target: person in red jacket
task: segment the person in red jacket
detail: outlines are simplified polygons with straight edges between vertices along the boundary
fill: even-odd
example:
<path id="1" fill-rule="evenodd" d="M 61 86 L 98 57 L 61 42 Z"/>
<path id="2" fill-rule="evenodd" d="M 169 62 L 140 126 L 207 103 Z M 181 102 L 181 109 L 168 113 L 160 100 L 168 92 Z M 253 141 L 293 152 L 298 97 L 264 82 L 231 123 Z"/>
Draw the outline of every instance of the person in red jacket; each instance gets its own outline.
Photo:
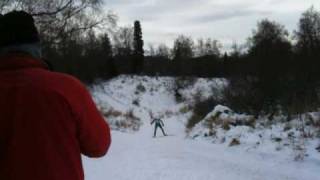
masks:
<path id="1" fill-rule="evenodd" d="M 90 95 L 83 84 L 72 76 L 49 71 L 45 62 L 41 60 L 41 53 L 39 35 L 34 23 L 32 16 L 22 11 L 14 11 L 0 17 L 0 180 L 84 180 L 84 175 L 81 154 L 91 157 L 101 157 L 105 155 L 111 143 L 110 128 L 97 109 Z"/>

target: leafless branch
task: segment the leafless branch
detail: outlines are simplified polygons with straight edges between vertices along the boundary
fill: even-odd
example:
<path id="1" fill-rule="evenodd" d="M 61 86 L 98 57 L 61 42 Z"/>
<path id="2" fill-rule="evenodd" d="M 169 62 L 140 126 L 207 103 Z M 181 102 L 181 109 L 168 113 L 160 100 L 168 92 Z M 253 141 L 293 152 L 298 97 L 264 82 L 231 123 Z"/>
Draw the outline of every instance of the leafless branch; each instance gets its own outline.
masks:
<path id="1" fill-rule="evenodd" d="M 63 11 L 69 7 L 70 7 L 70 6 L 73 2 L 73 0 L 69 0 L 66 4 L 60 7 L 55 10 L 50 12 L 51 11 L 45 12 L 30 13 L 34 16 L 50 16 L 58 14 L 58 13 Z"/>

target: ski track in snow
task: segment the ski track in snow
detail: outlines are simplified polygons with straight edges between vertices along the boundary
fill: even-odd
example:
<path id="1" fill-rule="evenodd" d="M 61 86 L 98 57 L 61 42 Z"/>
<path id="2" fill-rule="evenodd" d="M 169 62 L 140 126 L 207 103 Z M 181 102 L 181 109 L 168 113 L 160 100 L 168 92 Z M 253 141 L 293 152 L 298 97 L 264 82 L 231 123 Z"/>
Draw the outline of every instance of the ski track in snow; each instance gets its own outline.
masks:
<path id="1" fill-rule="evenodd" d="M 163 137 L 159 130 L 156 138 L 152 138 L 153 131 L 153 127 L 147 124 L 144 125 L 138 133 L 125 133 L 113 131 L 112 136 L 113 141 L 109 152 L 103 159 L 92 159 L 84 158 L 85 175 L 87 180 L 105 180 L 109 179 L 120 180 L 176 180 L 180 179 L 189 180 L 198 180 L 202 179 L 211 180 L 289 180 L 315 180 L 319 178 L 320 172 L 312 166 L 311 168 L 305 167 L 303 163 L 295 162 L 280 157 L 268 156 L 261 154 L 251 154 L 241 151 L 237 148 L 232 148 L 211 144 L 207 142 L 189 140 L 184 138 L 183 123 L 172 121 L 167 120 L 165 128 L 169 134 L 174 136 Z"/>

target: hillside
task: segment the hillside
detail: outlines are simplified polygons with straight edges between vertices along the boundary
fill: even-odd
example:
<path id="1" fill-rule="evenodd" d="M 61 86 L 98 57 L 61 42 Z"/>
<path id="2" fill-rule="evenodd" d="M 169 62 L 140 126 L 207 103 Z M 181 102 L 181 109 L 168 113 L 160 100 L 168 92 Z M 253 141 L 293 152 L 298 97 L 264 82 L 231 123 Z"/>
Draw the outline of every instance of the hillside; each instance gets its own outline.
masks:
<path id="1" fill-rule="evenodd" d="M 174 92 L 175 79 L 166 77 L 158 78 L 121 76 L 110 81 L 97 84 L 90 89 L 97 104 L 113 128 L 112 135 L 113 142 L 110 151 L 106 157 L 98 160 L 84 159 L 86 176 L 88 180 L 116 179 L 123 180 L 128 179 L 132 180 L 155 179 L 166 179 L 170 180 L 181 179 L 191 180 L 196 179 L 219 179 L 223 180 L 236 179 L 248 180 L 253 179 L 270 179 L 309 180 L 316 179 L 319 175 L 318 168 L 320 164 L 319 152 L 315 149 L 320 141 L 314 138 L 299 139 L 294 137 L 291 142 L 289 137 L 290 131 L 298 137 L 300 131 L 293 128 L 284 132 L 285 123 L 271 124 L 268 128 L 259 124 L 254 128 L 244 124 L 231 124 L 228 130 L 219 125 L 214 127 L 208 126 L 208 119 L 212 117 L 231 120 L 233 118 L 239 121 L 250 117 L 250 115 L 238 114 L 224 106 L 218 105 L 212 108 L 211 112 L 191 130 L 186 130 L 186 123 L 192 115 L 192 109 L 188 108 L 196 101 L 194 97 L 205 99 L 211 96 L 220 96 L 223 88 L 227 83 L 222 79 L 194 79 L 192 85 L 180 92 L 184 100 L 177 104 Z M 170 135 L 164 138 L 159 130 L 156 138 L 152 138 L 154 127 L 150 125 L 151 115 L 162 118 L 165 124 L 165 131 Z M 235 139 L 240 142 L 230 146 Z M 214 135 L 209 133 L 213 128 L 215 131 Z M 309 128 L 310 132 L 315 132 L 314 128 Z M 299 145 L 303 149 L 296 149 Z"/>

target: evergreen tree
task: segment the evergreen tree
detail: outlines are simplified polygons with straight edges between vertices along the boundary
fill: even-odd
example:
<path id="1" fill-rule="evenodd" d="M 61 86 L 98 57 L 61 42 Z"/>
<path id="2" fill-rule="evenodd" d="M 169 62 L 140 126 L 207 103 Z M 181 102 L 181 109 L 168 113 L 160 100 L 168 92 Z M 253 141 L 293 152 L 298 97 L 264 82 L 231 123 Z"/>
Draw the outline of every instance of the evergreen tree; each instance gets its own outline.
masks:
<path id="1" fill-rule="evenodd" d="M 117 75 L 117 71 L 115 63 L 113 58 L 112 45 L 108 34 L 106 33 L 102 35 L 101 40 L 101 50 L 102 50 L 101 54 L 103 55 L 103 59 L 106 61 L 103 75 L 104 78 L 109 78 L 113 77 Z"/>
<path id="2" fill-rule="evenodd" d="M 102 35 L 101 39 L 102 43 L 101 41 L 102 47 L 102 51 L 105 57 L 110 58 L 108 57 L 112 57 L 113 54 L 112 49 L 112 45 L 108 34 L 106 33 Z"/>
<path id="3" fill-rule="evenodd" d="M 142 35 L 142 30 L 141 25 L 139 21 L 135 21 L 134 24 L 134 62 L 134 73 L 141 73 L 143 69 L 144 54 L 144 50 L 143 47 L 144 43 Z"/>

